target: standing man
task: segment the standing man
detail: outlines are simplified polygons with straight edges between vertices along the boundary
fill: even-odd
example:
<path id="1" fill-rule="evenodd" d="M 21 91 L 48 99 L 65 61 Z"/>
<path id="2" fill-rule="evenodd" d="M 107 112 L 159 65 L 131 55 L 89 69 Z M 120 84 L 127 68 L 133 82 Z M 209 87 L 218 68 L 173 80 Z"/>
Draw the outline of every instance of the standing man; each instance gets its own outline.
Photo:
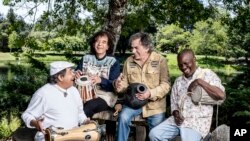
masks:
<path id="1" fill-rule="evenodd" d="M 114 83 L 117 92 L 125 92 L 130 84 L 135 83 L 141 83 L 147 86 L 147 91 L 144 93 L 137 93 L 136 96 L 139 100 L 144 100 L 148 99 L 149 102 L 144 106 L 138 109 L 134 109 L 124 105 L 119 115 L 118 121 L 117 138 L 118 141 L 127 141 L 129 136 L 131 120 L 135 117 L 142 113 L 142 116 L 147 119 L 148 124 L 150 129 L 162 122 L 165 118 L 166 106 L 166 94 L 170 91 L 169 75 L 168 71 L 167 62 L 165 58 L 159 54 L 153 51 L 153 45 L 149 35 L 146 33 L 139 32 L 131 36 L 129 40 L 129 44 L 131 47 L 133 55 L 132 55 L 125 61 L 124 65 L 123 72 Z"/>
<path id="2" fill-rule="evenodd" d="M 212 121 L 213 109 L 213 105 L 197 105 L 192 102 L 190 95 L 187 93 L 191 92 L 198 86 L 202 87 L 208 94 L 211 97 L 216 100 L 224 100 L 225 98 L 224 88 L 221 83 L 221 81 L 217 75 L 212 71 L 208 69 L 203 69 L 196 66 L 196 60 L 193 51 L 189 49 L 185 49 L 177 55 L 177 59 L 179 68 L 183 75 L 178 77 L 175 81 L 171 93 L 171 108 L 172 116 L 151 130 L 149 134 L 150 141 L 169 141 L 179 135 L 181 136 L 181 141 L 199 141 L 206 136 L 209 132 Z"/>
<path id="3" fill-rule="evenodd" d="M 91 117 L 96 113 L 107 110 L 114 107 L 115 104 L 117 100 L 117 96 L 114 92 L 114 89 L 112 84 L 113 80 L 117 79 L 120 73 L 120 64 L 118 60 L 112 55 L 114 47 L 112 37 L 110 33 L 106 31 L 100 31 L 96 33 L 95 33 L 91 39 L 90 42 L 90 54 L 84 55 L 78 65 L 77 68 L 76 78 L 79 78 L 82 74 L 88 75 L 89 79 L 91 82 L 92 86 L 96 87 L 96 98 L 89 100 L 85 103 L 84 104 L 84 111 L 88 117 L 92 118 Z"/>
<path id="4" fill-rule="evenodd" d="M 73 87 L 75 75 L 71 67 L 75 65 L 69 62 L 62 61 L 58 61 L 50 63 L 50 75 L 48 80 L 49 82 L 36 91 L 31 100 L 26 111 L 22 114 L 22 118 L 28 128 L 35 128 L 39 131 L 35 136 L 35 141 L 44 141 L 44 134 L 45 134 L 44 130 L 50 126 L 57 127 L 61 127 L 66 130 L 76 127 L 80 124 L 84 122 L 89 120 L 83 111 L 83 105 L 78 90 L 74 87 Z"/>

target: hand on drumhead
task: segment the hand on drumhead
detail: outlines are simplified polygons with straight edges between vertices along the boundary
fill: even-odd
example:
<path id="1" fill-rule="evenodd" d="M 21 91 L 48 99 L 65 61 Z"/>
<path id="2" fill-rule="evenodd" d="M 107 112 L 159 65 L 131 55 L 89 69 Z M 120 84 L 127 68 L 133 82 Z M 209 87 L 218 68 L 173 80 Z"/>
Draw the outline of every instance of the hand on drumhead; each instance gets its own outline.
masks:
<path id="1" fill-rule="evenodd" d="M 83 73 L 83 72 L 79 70 L 75 71 L 75 77 L 76 79 L 80 78 L 81 75 L 82 77 Z"/>
<path id="2" fill-rule="evenodd" d="M 92 83 L 92 85 L 95 85 L 101 83 L 101 78 L 97 75 L 92 75 L 91 74 L 90 79 Z"/>

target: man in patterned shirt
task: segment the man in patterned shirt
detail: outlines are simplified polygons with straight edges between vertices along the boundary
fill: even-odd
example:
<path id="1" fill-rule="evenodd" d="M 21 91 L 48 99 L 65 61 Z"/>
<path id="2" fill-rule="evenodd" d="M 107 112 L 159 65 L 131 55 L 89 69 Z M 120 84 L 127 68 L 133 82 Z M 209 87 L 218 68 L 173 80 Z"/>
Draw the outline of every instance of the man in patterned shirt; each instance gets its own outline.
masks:
<path id="1" fill-rule="evenodd" d="M 179 135 L 181 136 L 181 141 L 199 141 L 206 136 L 209 132 L 212 121 L 213 109 L 213 105 L 203 105 L 199 104 L 197 105 L 192 102 L 191 97 L 187 95 L 189 91 L 190 93 L 198 86 L 202 87 L 208 94 L 211 97 L 216 100 L 224 100 L 225 98 L 224 88 L 221 83 L 221 81 L 217 75 L 212 71 L 208 69 L 203 69 L 196 66 L 196 59 L 194 54 L 192 50 L 188 49 L 185 49 L 179 53 L 177 57 L 178 62 L 178 66 L 183 75 L 178 77 L 175 81 L 171 93 L 171 108 L 172 116 L 171 116 L 163 122 L 151 130 L 149 134 L 150 141 L 167 141 L 172 139 Z"/>

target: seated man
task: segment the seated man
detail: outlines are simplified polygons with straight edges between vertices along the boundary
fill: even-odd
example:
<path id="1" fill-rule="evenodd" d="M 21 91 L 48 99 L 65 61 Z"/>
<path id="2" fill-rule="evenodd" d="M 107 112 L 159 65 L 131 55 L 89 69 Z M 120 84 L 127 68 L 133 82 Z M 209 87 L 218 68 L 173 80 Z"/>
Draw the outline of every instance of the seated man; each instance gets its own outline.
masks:
<path id="1" fill-rule="evenodd" d="M 129 136 L 131 120 L 142 113 L 142 116 L 147 119 L 148 124 L 150 129 L 162 122 L 165 118 L 166 104 L 166 95 L 170 89 L 168 69 L 166 59 L 162 56 L 154 51 L 153 50 L 153 45 L 149 35 L 146 33 L 139 32 L 131 36 L 129 40 L 129 44 L 131 48 L 133 54 L 124 62 L 123 72 L 114 83 L 117 92 L 125 92 L 131 84 L 136 83 L 141 83 L 147 86 L 147 90 L 142 93 L 139 92 L 135 94 L 138 99 L 142 101 L 144 100 L 148 100 L 148 103 L 142 107 L 134 109 L 133 107 L 129 107 L 128 105 L 124 105 L 121 112 L 119 114 L 118 120 L 117 141 L 127 141 Z"/>
<path id="2" fill-rule="evenodd" d="M 193 51 L 189 49 L 185 49 L 179 53 L 177 57 L 179 69 L 182 71 L 183 75 L 178 77 L 175 82 L 172 88 L 171 95 L 171 106 L 172 116 L 151 130 L 149 134 L 150 141 L 169 141 L 179 135 L 181 136 L 181 141 L 199 141 L 206 136 L 209 132 L 212 120 L 213 110 L 213 105 L 197 105 L 191 101 L 191 97 L 187 94 L 192 91 L 198 86 L 202 87 L 208 94 L 211 97 L 216 100 L 221 100 L 225 99 L 224 87 L 222 86 L 221 81 L 217 75 L 212 71 L 208 69 L 202 69 L 199 67 L 197 67 L 195 62 L 196 60 Z"/>
<path id="3" fill-rule="evenodd" d="M 106 31 L 99 31 L 93 35 L 90 41 L 90 53 L 83 56 L 76 69 L 76 77 L 77 79 L 86 74 L 89 78 L 91 86 L 94 89 L 96 98 L 91 98 L 87 99 L 83 98 L 84 102 L 84 111 L 86 114 L 86 116 L 91 118 L 94 114 L 99 112 L 108 110 L 114 107 L 117 100 L 117 96 L 114 92 L 112 84 L 113 80 L 119 76 L 120 72 L 120 64 L 116 58 L 112 55 L 114 47 L 111 34 Z M 84 96 L 85 94 L 80 93 Z"/>
<path id="4" fill-rule="evenodd" d="M 36 141 L 44 141 L 44 129 L 48 128 L 49 126 L 60 127 L 64 128 L 65 130 L 70 129 L 77 126 L 82 123 L 89 121 L 85 114 L 83 110 L 83 105 L 78 90 L 74 87 L 73 87 L 75 75 L 71 68 L 75 65 L 68 62 L 62 61 L 58 61 L 50 64 L 50 75 L 48 80 L 49 82 L 43 86 L 34 93 L 26 111 L 22 114 L 22 118 L 28 128 L 36 128 L 38 131 L 35 137 Z"/>

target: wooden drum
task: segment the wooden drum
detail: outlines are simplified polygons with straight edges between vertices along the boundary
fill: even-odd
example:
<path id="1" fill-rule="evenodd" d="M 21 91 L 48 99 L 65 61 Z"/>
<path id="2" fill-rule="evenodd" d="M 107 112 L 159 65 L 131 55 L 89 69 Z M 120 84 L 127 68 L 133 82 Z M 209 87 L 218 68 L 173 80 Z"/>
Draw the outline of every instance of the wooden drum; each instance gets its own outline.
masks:
<path id="1" fill-rule="evenodd" d="M 84 75 L 82 76 L 76 80 L 76 82 L 77 88 L 84 103 L 92 99 L 96 98 L 96 87 L 91 84 L 91 81 L 90 81 L 88 76 L 86 75 Z"/>
<path id="2" fill-rule="evenodd" d="M 94 122 L 87 124 L 79 126 L 81 127 L 74 128 L 70 130 L 64 130 L 59 128 L 51 127 L 48 128 L 44 131 L 46 132 L 45 137 L 45 141 L 99 141 L 101 137 L 101 135 L 98 131 L 98 127 L 96 123 Z"/>

